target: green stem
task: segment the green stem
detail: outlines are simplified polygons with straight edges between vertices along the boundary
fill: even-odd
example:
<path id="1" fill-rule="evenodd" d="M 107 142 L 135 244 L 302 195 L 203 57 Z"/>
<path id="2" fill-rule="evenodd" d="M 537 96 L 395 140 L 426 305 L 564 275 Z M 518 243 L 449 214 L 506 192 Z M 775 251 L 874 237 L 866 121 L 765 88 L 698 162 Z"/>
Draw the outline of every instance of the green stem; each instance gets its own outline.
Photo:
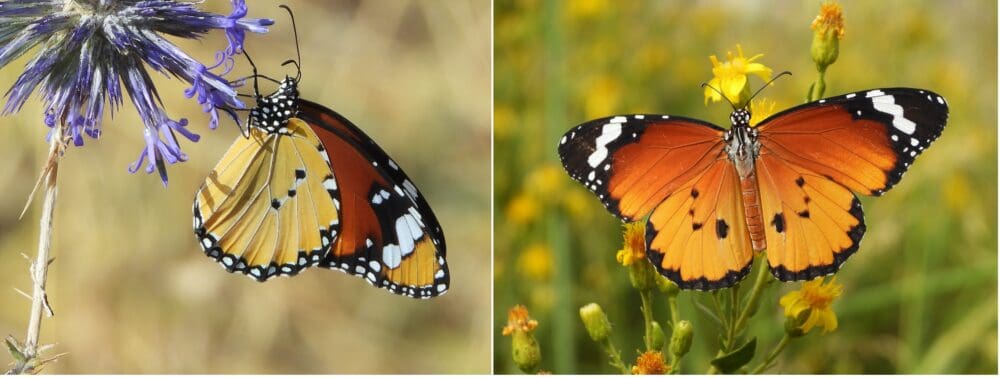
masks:
<path id="1" fill-rule="evenodd" d="M 826 84 L 825 81 L 825 69 L 818 71 L 817 79 L 810 88 L 807 102 L 811 102 L 816 101 L 822 98 L 825 91 Z"/>
<path id="2" fill-rule="evenodd" d="M 755 313 L 760 301 L 761 295 L 767 284 L 771 282 L 771 277 L 766 266 L 762 265 L 767 261 L 762 257 L 756 262 L 759 268 L 751 294 L 746 304 L 736 321 L 734 327 L 738 330 L 742 330 L 751 316 Z M 766 256 L 762 252 L 761 256 Z"/>
<path id="3" fill-rule="evenodd" d="M 751 374 L 760 374 L 764 372 L 773 362 L 776 357 L 780 354 L 790 341 L 791 339 L 787 333 L 786 333 L 775 348 L 760 365 L 751 372 Z"/>
<path id="4" fill-rule="evenodd" d="M 672 332 L 680 321 L 680 318 L 678 310 L 677 297 L 676 295 L 672 295 L 667 298 L 671 319 L 671 327 Z M 670 353 L 670 369 L 667 374 L 674 374 L 679 372 L 680 360 L 680 356 Z"/>
<path id="5" fill-rule="evenodd" d="M 652 309 L 652 292 L 649 290 L 641 290 L 640 295 L 642 303 L 641 309 L 644 319 L 645 331 L 644 341 L 647 352 L 653 350 L 653 333 L 652 324 L 653 320 Z"/>
<path id="6" fill-rule="evenodd" d="M 609 337 L 602 344 L 605 351 L 608 355 L 610 359 L 609 364 L 614 367 L 618 369 L 621 373 L 627 375 L 632 373 L 624 363 L 621 357 L 620 353 L 611 341 Z"/>

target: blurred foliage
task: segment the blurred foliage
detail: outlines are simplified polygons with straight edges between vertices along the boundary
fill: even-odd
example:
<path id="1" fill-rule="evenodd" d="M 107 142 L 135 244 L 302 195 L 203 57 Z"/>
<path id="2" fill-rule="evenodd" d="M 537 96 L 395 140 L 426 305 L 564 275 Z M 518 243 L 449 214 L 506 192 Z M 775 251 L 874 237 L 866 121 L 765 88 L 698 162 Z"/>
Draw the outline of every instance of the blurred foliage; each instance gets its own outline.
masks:
<path id="1" fill-rule="evenodd" d="M 813 34 L 809 27 L 821 4 L 817 1 L 767 3 L 732 1 L 689 2 L 584 0 L 563 3 L 534 0 L 509 0 L 495 3 L 495 195 L 495 325 L 504 324 L 506 308 L 525 303 L 539 323 L 535 334 L 542 349 L 542 369 L 557 373 L 614 372 L 602 350 L 590 340 L 575 313 L 584 303 L 600 302 L 614 323 L 614 340 L 631 359 L 642 343 L 643 323 L 639 297 L 630 287 L 627 270 L 615 263 L 615 252 L 621 248 L 620 225 L 590 193 L 563 173 L 553 181 L 550 171 L 561 171 L 555 149 L 560 136 L 576 124 L 611 114 L 658 113 L 692 117 L 728 125 L 729 109 L 722 105 L 704 106 L 700 84 L 711 78 L 709 55 L 723 55 L 739 42 L 748 55 L 764 53 L 760 61 L 777 70 L 794 72 L 763 92 L 781 110 L 802 102 L 816 74 L 809 50 Z M 821 336 L 815 332 L 791 343 L 770 372 L 822 373 L 997 373 L 997 10 L 995 2 L 979 1 L 952 3 L 925 1 L 848 2 L 844 4 L 846 31 L 837 62 L 826 71 L 826 96 L 877 87 L 906 86 L 934 90 L 949 99 L 950 120 L 941 138 L 914 165 L 899 186 L 880 198 L 862 198 L 868 229 L 860 250 L 837 275 L 845 294 L 833 305 L 840 323 L 837 331 Z M 694 319 L 695 339 L 682 371 L 703 373 L 718 347 L 717 332 L 694 309 L 694 297 L 707 294 L 682 292 L 678 300 L 684 317 Z M 800 285 L 779 283 L 767 291 L 748 334 L 757 335 L 761 350 L 777 344 L 783 333 L 783 316 L 777 298 Z M 499 373 L 517 372 L 510 355 L 509 339 L 495 336 L 494 369 Z"/>
<path id="2" fill-rule="evenodd" d="M 260 285 L 241 275 L 227 273 L 202 254 L 191 229 L 191 205 L 195 191 L 239 132 L 231 122 L 212 132 L 196 102 L 183 98 L 183 85 L 158 76 L 159 92 L 170 115 L 188 117 L 202 141 L 184 145 L 191 161 L 170 167 L 170 185 L 165 190 L 157 176 L 125 172 L 142 144 L 141 124 L 129 105 L 106 125 L 101 139 L 69 150 L 61 164 L 53 250 L 55 261 L 49 274 L 48 291 L 56 316 L 43 320 L 41 343 L 58 343 L 53 353 L 69 352 L 45 372 L 62 373 L 487 373 L 490 368 L 490 286 L 489 277 L 490 8 L 480 1 L 283 1 L 296 12 L 303 55 L 302 96 L 331 107 L 361 127 L 395 158 L 425 194 L 447 234 L 453 286 L 447 296 L 423 301 L 396 296 L 343 273 L 313 268 L 292 279 L 279 278 Z M 23 338 L 30 303 L 10 288 L 30 289 L 27 263 L 19 254 L 33 254 L 37 244 L 39 204 L 35 203 L 21 221 L 18 217 L 47 153 L 40 104 L 32 102 L 19 114 L 1 119 L 0 136 L 4 150 L 0 168 L 0 278 L 0 332 Z M 293 71 L 280 63 L 296 55 L 291 23 L 276 1 L 251 1 L 250 16 L 273 18 L 277 23 L 268 35 L 248 35 L 247 48 L 264 74 L 279 78 Z M 225 45 L 224 36 L 212 33 L 206 41 L 183 44 L 184 49 L 209 62 L 215 49 Z M 229 14 L 229 1 L 214 0 L 203 5 L 214 11 Z M 0 83 L 12 83 L 18 72 L 13 68 L 0 72 Z M 232 77 L 250 72 L 245 60 L 240 60 Z"/>

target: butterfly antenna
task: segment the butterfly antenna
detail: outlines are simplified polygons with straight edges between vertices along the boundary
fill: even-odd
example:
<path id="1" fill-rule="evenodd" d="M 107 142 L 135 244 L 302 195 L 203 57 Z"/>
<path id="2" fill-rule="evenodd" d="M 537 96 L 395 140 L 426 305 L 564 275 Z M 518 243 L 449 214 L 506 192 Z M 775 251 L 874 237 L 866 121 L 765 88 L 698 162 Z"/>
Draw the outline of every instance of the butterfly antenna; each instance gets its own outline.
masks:
<path id="1" fill-rule="evenodd" d="M 297 73 L 296 80 L 297 82 L 301 77 L 301 55 L 299 43 L 299 37 L 297 31 L 297 27 L 294 15 L 291 9 L 286 5 L 283 4 L 278 6 L 287 11 L 290 17 L 293 26 L 293 30 L 295 41 L 296 50 L 297 58 L 295 61 L 289 60 L 282 64 L 283 65 L 291 63 L 294 63 L 297 69 Z"/>
<path id="2" fill-rule="evenodd" d="M 752 95 L 748 101 L 748 102 L 754 98 L 764 89 L 768 87 L 768 86 L 779 78 L 786 75 L 792 75 L 792 73 L 788 71 L 783 71 L 774 77 L 761 87 Z"/>
<path id="3" fill-rule="evenodd" d="M 253 75 L 252 76 L 253 79 L 254 95 L 257 99 L 260 97 L 258 78 L 259 77 L 258 70 L 255 64 L 251 58 L 247 50 L 244 47 L 243 53 L 252 68 Z"/>
<path id="4" fill-rule="evenodd" d="M 702 89 L 706 87 L 711 89 L 717 93 L 724 99 L 732 106 L 733 110 L 737 109 L 736 105 L 731 101 L 728 98 L 728 97 L 719 90 L 706 83 L 701 84 Z"/>

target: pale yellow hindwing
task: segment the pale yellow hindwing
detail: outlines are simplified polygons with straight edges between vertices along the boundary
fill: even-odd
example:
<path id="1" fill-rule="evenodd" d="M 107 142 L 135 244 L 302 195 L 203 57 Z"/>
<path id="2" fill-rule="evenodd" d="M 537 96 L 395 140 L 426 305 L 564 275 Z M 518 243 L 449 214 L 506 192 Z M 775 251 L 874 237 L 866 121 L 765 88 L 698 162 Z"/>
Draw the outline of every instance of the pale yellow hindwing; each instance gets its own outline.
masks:
<path id="1" fill-rule="evenodd" d="M 299 119 L 291 118 L 286 127 L 272 134 L 257 128 L 251 128 L 249 138 L 238 138 L 211 172 L 197 194 L 194 202 L 195 232 L 206 254 L 215 259 L 229 271 L 244 273 L 261 282 L 275 275 L 294 275 L 303 269 L 317 264 L 328 252 L 339 232 L 339 191 L 322 143 L 308 125 Z"/>

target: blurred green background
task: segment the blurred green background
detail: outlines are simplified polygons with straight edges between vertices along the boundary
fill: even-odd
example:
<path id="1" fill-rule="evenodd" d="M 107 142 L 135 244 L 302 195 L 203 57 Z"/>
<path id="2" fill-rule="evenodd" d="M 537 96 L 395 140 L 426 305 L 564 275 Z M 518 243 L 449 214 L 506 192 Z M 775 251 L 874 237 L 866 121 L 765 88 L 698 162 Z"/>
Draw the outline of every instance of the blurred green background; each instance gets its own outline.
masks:
<path id="1" fill-rule="evenodd" d="M 126 168 L 143 148 L 141 123 L 129 104 L 105 126 L 101 140 L 86 139 L 85 148 L 71 148 L 62 160 L 48 294 L 56 316 L 43 320 L 41 342 L 57 344 L 52 353 L 69 353 L 45 370 L 51 373 L 481 373 L 490 372 L 490 218 L 490 6 L 482 1 L 254 1 L 250 2 L 250 17 L 272 17 L 277 23 L 266 36 L 248 33 L 247 47 L 263 73 L 279 78 L 292 70 L 278 65 L 295 54 L 291 23 L 277 4 L 289 4 L 296 13 L 303 52 L 302 96 L 337 110 L 365 130 L 406 170 L 432 206 L 446 233 L 453 286 L 447 295 L 427 302 L 399 297 L 343 273 L 313 268 L 292 279 L 280 278 L 261 284 L 224 270 L 204 256 L 191 230 L 191 205 L 195 191 L 239 132 L 230 121 L 211 132 L 198 104 L 183 97 L 184 84 L 154 74 L 169 115 L 188 118 L 202 139 L 199 143 L 181 142 L 191 160 L 169 167 L 170 185 L 165 190 L 156 175 L 128 174 Z M 30 303 L 11 288 L 29 291 L 28 264 L 19 254 L 35 255 L 40 204 L 37 200 L 22 221 L 17 219 L 47 154 L 41 104 L 31 101 L 20 114 L 3 118 L 0 137 L 4 151 L 0 163 L 0 282 L 0 333 L 24 338 Z M 226 43 L 223 35 L 215 31 L 203 42 L 181 41 L 182 48 L 206 62 Z M 11 85 L 26 59 L 19 60 L 0 73 L 0 85 Z M 217 13 L 230 14 L 229 1 L 214 0 L 201 5 Z M 242 58 L 232 78 L 250 71 Z"/>
<path id="2" fill-rule="evenodd" d="M 565 131 L 582 122 L 612 114 L 655 113 L 681 115 L 728 125 L 729 105 L 704 105 L 700 84 L 711 79 L 710 54 L 724 58 L 739 43 L 748 57 L 763 52 L 762 62 L 776 71 L 793 71 L 761 95 L 777 102 L 778 111 L 802 102 L 816 73 L 809 56 L 811 22 L 819 11 L 820 1 L 756 2 L 732 1 L 691 2 L 584 0 L 563 3 L 534 0 L 496 1 L 495 30 L 495 248 L 494 367 L 500 374 L 517 372 L 510 355 L 510 338 L 499 336 L 509 307 L 524 303 L 540 324 L 535 333 L 542 347 L 542 369 L 559 373 L 613 372 L 604 353 L 587 337 L 577 313 L 580 306 L 593 301 L 605 308 L 615 329 L 612 338 L 630 364 L 643 340 L 639 294 L 629 285 L 627 270 L 616 263 L 615 254 L 621 247 L 621 225 L 592 195 L 563 172 L 556 153 L 557 141 Z M 942 136 L 912 167 L 901 184 L 881 198 L 862 198 L 868 230 L 860 249 L 836 276 L 846 289 L 834 306 L 841 327 L 829 335 L 810 334 L 791 343 L 771 372 L 800 373 L 997 373 L 997 10 L 995 2 L 880 1 L 843 3 L 846 30 L 838 61 L 827 71 L 827 96 L 876 87 L 906 86 L 935 90 L 949 100 L 950 120 Z M 703 373 L 718 347 L 717 330 L 693 307 L 695 293 L 680 294 L 681 316 L 695 322 L 695 343 L 682 366 L 685 373 Z M 771 349 L 782 335 L 783 316 L 776 300 L 784 293 L 799 287 L 798 283 L 771 286 L 747 334 L 758 336 L 758 356 Z M 666 301 L 660 295 L 655 310 L 661 325 L 667 322 Z M 757 77 L 751 79 L 753 89 L 762 85 Z"/>

